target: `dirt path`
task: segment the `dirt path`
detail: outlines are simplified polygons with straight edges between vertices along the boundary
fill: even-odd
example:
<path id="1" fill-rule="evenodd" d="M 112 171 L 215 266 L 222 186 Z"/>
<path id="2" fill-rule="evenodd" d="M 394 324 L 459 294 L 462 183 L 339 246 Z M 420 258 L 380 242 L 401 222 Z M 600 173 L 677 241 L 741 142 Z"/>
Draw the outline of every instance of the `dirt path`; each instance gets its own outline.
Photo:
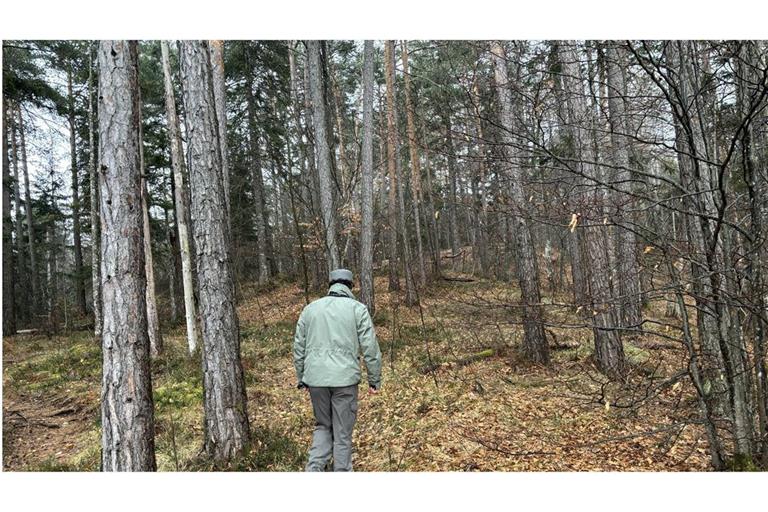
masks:
<path id="1" fill-rule="evenodd" d="M 93 405 L 85 406 L 72 397 L 54 396 L 45 400 L 28 396 L 19 396 L 13 392 L 5 391 L 3 399 L 3 469 L 9 471 L 17 471 L 32 468 L 39 470 L 52 470 L 69 469 L 74 456 L 85 448 L 78 439 L 89 429 L 89 423 L 93 422 L 95 409 Z"/>

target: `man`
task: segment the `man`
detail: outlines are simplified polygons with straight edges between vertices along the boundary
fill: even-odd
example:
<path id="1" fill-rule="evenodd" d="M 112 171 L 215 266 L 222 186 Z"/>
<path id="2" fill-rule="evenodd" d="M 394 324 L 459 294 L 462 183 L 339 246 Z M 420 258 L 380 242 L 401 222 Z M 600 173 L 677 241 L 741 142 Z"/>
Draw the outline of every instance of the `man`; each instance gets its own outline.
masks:
<path id="1" fill-rule="evenodd" d="M 336 269 L 329 274 L 330 286 L 327 296 L 314 301 L 305 307 L 298 320 L 294 342 L 294 361 L 299 389 L 307 389 L 311 398 L 316 423 L 306 471 L 323 471 L 332 456 L 334 471 L 351 471 L 352 432 L 356 418 L 357 409 L 358 385 L 361 379 L 359 354 L 362 350 L 366 366 L 370 394 L 377 394 L 381 380 L 381 354 L 376 338 L 372 321 L 366 306 L 356 300 L 351 290 L 353 286 L 353 273 L 345 269 Z"/>

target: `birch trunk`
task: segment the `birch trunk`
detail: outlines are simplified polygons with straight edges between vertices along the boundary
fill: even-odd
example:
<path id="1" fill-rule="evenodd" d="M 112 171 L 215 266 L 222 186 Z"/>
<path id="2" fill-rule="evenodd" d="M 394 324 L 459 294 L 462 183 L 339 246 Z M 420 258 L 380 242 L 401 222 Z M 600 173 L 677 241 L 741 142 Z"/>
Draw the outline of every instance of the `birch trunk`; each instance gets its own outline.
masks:
<path id="1" fill-rule="evenodd" d="M 363 131 L 362 154 L 361 203 L 361 214 L 362 212 L 360 242 L 361 246 L 360 301 L 368 307 L 369 313 L 373 316 L 375 312 L 375 298 L 373 274 L 373 134 L 373 106 L 374 56 L 373 41 L 366 40 L 364 44 L 363 69 Z"/>
<path id="2" fill-rule="evenodd" d="M 216 130 L 217 119 L 214 107 L 210 65 L 205 41 L 182 41 L 180 54 L 185 107 L 188 119 L 188 147 L 191 162 L 190 175 L 192 203 L 192 222 L 197 251 L 197 263 L 203 344 L 204 428 L 204 450 L 217 464 L 229 461 L 243 453 L 249 444 L 250 435 L 245 384 L 240 355 L 240 336 L 236 309 L 231 258 L 228 249 L 230 236 L 226 219 L 220 148 Z"/>
<path id="3" fill-rule="evenodd" d="M 141 119 L 138 74 L 138 44 L 134 41 L 101 41 L 98 56 L 100 74 L 99 95 L 100 191 L 100 211 L 102 222 L 102 285 L 104 304 L 102 343 L 103 352 L 102 405 L 102 471 L 154 471 L 156 467 L 154 449 L 154 418 L 146 305 L 141 197 L 140 124 Z"/>
<path id="4" fill-rule="evenodd" d="M 88 64 L 89 68 L 88 81 L 88 119 L 89 141 L 89 176 L 91 235 L 91 255 L 92 291 L 94 322 L 94 335 L 97 340 L 102 336 L 102 298 L 100 266 L 101 266 L 100 257 L 101 253 L 100 236 L 99 201 L 98 181 L 95 144 L 94 137 L 94 120 L 95 116 L 93 100 L 93 49 L 89 46 L 89 57 Z M 30 249 L 32 242 L 30 237 Z"/>
<path id="5" fill-rule="evenodd" d="M 173 174 L 175 205 L 175 215 L 178 232 L 179 247 L 181 255 L 182 281 L 184 296 L 186 327 L 189 354 L 193 355 L 198 345 L 198 334 L 197 317 L 192 270 L 193 266 L 189 237 L 189 229 L 187 221 L 187 202 L 183 192 L 185 187 L 183 170 L 185 161 L 183 157 L 179 119 L 177 113 L 170 66 L 169 45 L 165 40 L 161 42 L 162 61 L 164 76 L 165 100 L 166 115 L 168 119 L 169 141 Z"/>
<path id="6" fill-rule="evenodd" d="M 517 275 L 521 291 L 523 325 L 525 334 L 522 346 L 523 355 L 529 360 L 543 364 L 548 364 L 550 360 L 548 346 L 543 325 L 543 312 L 540 299 L 538 266 L 536 261 L 535 242 L 525 214 L 526 196 L 521 178 L 523 174 L 517 164 L 516 143 L 513 134 L 514 118 L 512 108 L 512 98 L 509 84 L 506 53 L 500 41 L 491 42 L 491 50 L 495 74 L 495 80 L 501 111 L 502 139 L 507 164 L 510 171 L 510 192 L 512 200 L 517 210 L 512 221 L 511 231 L 515 240 L 515 251 L 517 258 Z"/>

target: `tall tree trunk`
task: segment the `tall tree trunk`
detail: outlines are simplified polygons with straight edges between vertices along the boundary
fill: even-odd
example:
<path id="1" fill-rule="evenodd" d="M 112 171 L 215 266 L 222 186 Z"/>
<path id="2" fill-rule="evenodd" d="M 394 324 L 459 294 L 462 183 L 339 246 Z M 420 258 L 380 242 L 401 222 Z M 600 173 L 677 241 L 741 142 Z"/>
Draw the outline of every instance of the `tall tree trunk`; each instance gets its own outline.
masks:
<path id="1" fill-rule="evenodd" d="M 456 268 L 457 255 L 459 254 L 460 247 L 457 210 L 458 202 L 456 160 L 453 138 L 453 131 L 451 117 L 449 113 L 442 111 L 441 113 L 445 134 L 445 147 L 448 169 L 448 197 L 447 201 L 448 211 L 448 232 L 451 251 L 453 257 L 451 261 L 454 269 Z"/>
<path id="2" fill-rule="evenodd" d="M 768 311 L 768 305 L 765 275 L 768 270 L 768 260 L 765 256 L 766 252 L 762 246 L 766 246 L 766 223 L 768 219 L 762 209 L 768 199 L 768 180 L 759 176 L 760 165 L 768 162 L 768 135 L 756 128 L 765 123 L 768 118 L 764 110 L 760 117 L 747 122 L 741 137 L 741 156 L 744 179 L 748 192 L 752 241 L 747 244 L 748 263 L 747 276 L 752 303 L 757 305 L 758 312 Z M 768 468 L 768 376 L 766 366 L 766 338 L 768 331 L 768 325 L 763 314 L 748 315 L 745 323 L 752 324 L 753 368 L 758 416 L 759 445 L 763 466 Z M 759 60 L 759 48 L 755 42 L 739 42 L 737 51 L 738 91 L 738 106 L 742 116 L 748 116 L 753 108 L 764 104 L 765 100 L 758 102 L 753 98 L 760 97 L 759 87 L 768 88 L 766 75 L 759 76 L 758 71 L 761 67 Z"/>
<path id="3" fill-rule="evenodd" d="M 405 39 L 402 43 L 402 54 L 407 124 L 407 129 L 411 167 L 411 184 L 417 246 L 417 265 L 419 273 L 419 284 L 424 287 L 426 283 L 426 272 L 421 230 L 421 218 L 420 205 L 422 201 L 421 184 L 421 175 L 420 158 L 416 133 L 414 106 L 409 68 L 409 54 Z"/>
<path id="4" fill-rule="evenodd" d="M 488 240 L 488 233 L 489 225 L 488 220 L 487 195 L 485 189 L 487 173 L 487 158 L 482 119 L 479 109 L 475 116 L 475 123 L 473 129 L 473 134 L 477 145 L 475 169 L 473 183 L 475 227 L 475 242 L 473 256 L 478 255 L 481 276 L 487 276 L 489 271 Z M 482 102 L 477 81 L 473 85 L 473 95 L 478 109 Z"/>
<path id="5" fill-rule="evenodd" d="M 394 100 L 396 79 L 395 74 L 395 54 L 393 41 L 385 42 L 389 47 L 389 57 L 388 66 L 391 72 L 391 105 L 388 111 L 391 116 L 392 124 L 387 123 L 390 134 L 389 141 L 392 145 L 389 155 L 394 159 L 398 203 L 397 207 L 398 219 L 397 229 L 401 236 L 403 259 L 403 267 L 406 285 L 406 295 L 405 302 L 408 307 L 417 304 L 418 302 L 412 270 L 411 251 L 408 227 L 406 221 L 406 210 L 404 196 L 406 187 L 404 183 L 400 154 L 399 130 L 397 124 L 397 108 Z M 388 85 L 388 99 L 390 89 Z"/>
<path id="6" fill-rule="evenodd" d="M 18 286 L 24 286 L 28 279 L 26 272 L 26 259 L 24 254 L 23 239 L 23 224 L 21 214 L 21 198 L 19 185 L 20 181 L 19 171 L 20 163 L 17 136 L 17 127 L 14 114 L 15 106 L 11 104 L 10 109 L 9 117 L 11 128 L 11 150 L 13 169 L 14 218 L 16 257 L 15 268 L 16 274 L 14 283 Z M 17 292 L 17 315 L 22 322 L 28 323 L 30 319 L 30 306 L 27 293 L 20 289 Z"/>
<path id="7" fill-rule="evenodd" d="M 298 95 L 298 82 L 295 58 L 295 51 L 296 41 L 291 41 L 288 48 L 290 81 L 291 107 L 294 126 L 298 147 L 298 155 L 300 174 L 299 184 L 303 187 L 302 192 L 310 188 L 311 179 L 308 179 L 306 162 L 312 158 L 308 156 L 307 147 L 302 138 L 305 132 L 305 128 L 302 122 L 301 110 Z M 288 185 L 295 230 L 300 246 L 302 265 L 302 274 L 304 282 L 304 288 L 305 302 L 309 303 L 309 271 L 306 255 L 304 234 L 301 224 L 301 218 L 306 218 L 301 213 L 311 216 L 311 194 L 306 194 L 307 200 L 302 202 L 304 207 L 300 209 L 296 207 L 296 201 L 295 180 L 291 169 L 289 167 L 288 178 Z M 286 136 L 287 146 L 290 153 L 290 136 Z"/>
<path id="8" fill-rule="evenodd" d="M 230 461 L 245 451 L 250 441 L 250 435 L 245 384 L 240 355 L 240 336 L 237 317 L 231 259 L 228 249 L 230 236 L 226 219 L 223 181 L 221 171 L 220 145 L 217 135 L 210 65 L 205 41 L 183 41 L 181 45 L 182 80 L 185 93 L 184 99 L 188 120 L 188 149 L 191 154 L 190 180 L 191 184 L 193 230 L 197 249 L 197 263 L 203 343 L 203 372 L 205 424 L 204 448 L 217 464 Z"/>
<path id="9" fill-rule="evenodd" d="M 429 151 L 425 151 L 425 166 L 426 188 L 426 201 L 425 214 L 428 236 L 428 240 L 431 248 L 432 258 L 432 273 L 434 279 L 438 279 L 440 275 L 440 238 L 437 220 L 437 213 L 435 209 L 434 193 L 431 176 L 432 172 L 430 166 L 430 155 Z"/>
<path id="10" fill-rule="evenodd" d="M 227 215 L 227 221 L 230 222 L 231 211 L 230 192 L 230 180 L 228 158 L 227 135 L 226 98 L 225 72 L 224 59 L 224 40 L 209 40 L 209 45 L 216 113 L 218 122 L 217 124 L 221 147 L 222 173 L 224 188 L 225 200 Z"/>
<path id="11" fill-rule="evenodd" d="M 140 127 L 139 133 L 140 147 L 140 161 L 142 176 L 141 205 L 143 218 L 143 230 L 144 258 L 146 278 L 146 299 L 148 330 L 151 354 L 156 356 L 163 352 L 163 339 L 161 334 L 157 309 L 156 290 L 154 272 L 154 262 L 151 238 L 149 207 L 150 198 L 148 192 L 147 180 L 144 161 L 143 142 L 143 128 Z"/>
<path id="12" fill-rule="evenodd" d="M 3 160 L 2 164 L 3 176 L 2 206 L 3 224 L 2 234 L 3 238 L 3 262 L 2 266 L 3 282 L 3 336 L 13 335 L 16 331 L 16 320 L 12 244 L 12 226 L 10 208 L 10 191 L 11 183 L 8 152 L 8 120 L 7 103 L 3 101 L 2 145 L 3 153 Z"/>
<path id="13" fill-rule="evenodd" d="M 331 174 L 331 158 L 327 132 L 326 106 L 323 88 L 323 80 L 320 50 L 320 41 L 307 40 L 309 80 L 315 140 L 315 151 L 318 171 L 321 213 L 325 235 L 327 265 L 329 272 L 339 266 L 339 252 L 337 244 L 335 212 L 332 193 L 333 180 Z"/>
<path id="14" fill-rule="evenodd" d="M 171 310 L 171 324 L 175 326 L 178 319 L 178 312 L 176 286 L 177 288 L 176 278 L 177 274 L 175 270 L 175 242 L 174 229 L 168 208 L 164 208 L 164 217 L 168 243 L 168 256 L 167 261 L 168 269 L 169 291 L 169 298 Z"/>
<path id="15" fill-rule="evenodd" d="M 705 399 L 715 418 L 732 418 L 732 410 L 720 329 L 722 319 L 716 304 L 719 292 L 714 274 L 718 272 L 716 258 L 719 244 L 712 242 L 713 230 L 707 216 L 713 213 L 712 197 L 705 197 L 710 194 L 710 156 L 706 150 L 704 136 L 697 118 L 700 114 L 699 107 L 690 101 L 700 93 L 691 74 L 689 59 L 693 58 L 693 50 L 690 42 L 670 42 L 666 50 L 666 58 L 672 81 L 678 90 L 671 104 L 674 120 L 680 182 L 684 190 L 698 192 L 683 196 L 684 208 L 692 214 L 684 216 L 689 240 L 693 253 L 691 260 L 692 289 L 696 300 L 698 333 L 701 350 L 701 363 L 705 389 Z M 713 467 L 721 468 L 723 463 L 721 454 L 712 454 Z"/>
<path id="16" fill-rule="evenodd" d="M 577 228 L 581 220 L 580 207 L 583 201 L 579 186 L 584 180 L 579 176 L 570 176 L 573 183 L 572 190 L 567 199 L 568 212 L 574 216 L 570 220 L 576 222 L 567 238 L 566 246 L 570 261 L 573 299 L 575 305 L 583 311 L 585 317 L 588 311 L 589 295 L 588 266 L 582 250 L 582 230 Z M 565 77 L 563 73 L 555 73 L 551 76 L 554 83 L 554 93 L 557 103 L 557 116 L 560 127 L 558 135 L 563 143 L 559 144 L 566 147 L 561 157 L 571 160 L 575 158 L 573 145 L 571 141 L 575 139 L 574 129 L 571 118 L 573 118 L 564 85 Z M 560 43 L 555 43 L 551 56 L 550 67 L 554 69 L 563 69 L 564 63 L 561 54 Z"/>
<path id="17" fill-rule="evenodd" d="M 567 94 L 566 101 L 569 114 L 568 119 L 576 161 L 575 165 L 584 185 L 593 185 L 591 196 L 583 195 L 586 202 L 582 205 L 588 210 L 581 217 L 586 226 L 582 228 L 586 252 L 585 256 L 589 258 L 590 268 L 588 273 L 596 362 L 600 371 L 612 378 L 619 378 L 626 372 L 624 352 L 617 325 L 616 313 L 610 283 L 611 273 L 608 256 L 608 237 L 606 232 L 603 211 L 604 193 L 596 183 L 603 181 L 597 159 L 593 135 L 594 131 L 595 113 L 588 107 L 583 90 L 583 77 L 575 42 L 566 42 L 563 48 L 564 87 Z"/>
<path id="18" fill-rule="evenodd" d="M 305 136 L 307 140 L 307 153 L 312 156 L 308 158 L 309 170 L 308 197 L 311 208 L 311 215 L 313 219 L 314 237 L 317 242 L 314 257 L 313 287 L 318 290 L 326 286 L 328 280 L 327 271 L 328 267 L 327 246 L 326 240 L 327 234 L 323 223 L 320 193 L 320 181 L 318 167 L 316 146 L 317 142 L 314 132 L 314 122 L 312 91 L 313 87 L 310 80 L 310 58 L 308 45 L 304 43 L 306 48 L 303 71 L 304 97 Z"/>
<path id="19" fill-rule="evenodd" d="M 613 160 L 616 169 L 615 180 L 621 193 L 616 204 L 617 212 L 634 210 L 634 200 L 630 189 L 631 177 L 627 136 L 629 132 L 626 120 L 625 105 L 627 93 L 625 75 L 624 75 L 627 63 L 624 48 L 615 44 L 609 44 L 607 48 L 607 79 L 609 92 L 608 104 Z M 642 303 L 640 279 L 640 270 L 637 258 L 636 240 L 634 230 L 621 227 L 622 222 L 631 222 L 632 218 L 627 218 L 627 214 L 619 214 L 615 220 L 617 224 L 616 243 L 617 247 L 616 270 L 618 295 L 621 302 L 621 321 L 624 326 L 639 326 L 642 319 L 641 308 Z"/>
<path id="20" fill-rule="evenodd" d="M 268 244 L 267 220 L 263 179 L 262 161 L 260 155 L 259 142 L 256 115 L 256 107 L 253 89 L 253 71 L 249 62 L 246 72 L 246 94 L 251 172 L 254 201 L 254 213 L 256 220 L 256 231 L 258 239 L 259 284 L 266 284 L 270 278 L 270 269 L 267 250 Z M 247 51 L 250 52 L 250 46 Z"/>
<path id="21" fill-rule="evenodd" d="M 46 228 L 46 244 L 47 248 L 46 267 L 46 287 L 47 327 L 51 333 L 57 333 L 57 324 L 55 316 L 55 309 L 58 299 L 57 267 L 56 256 L 58 253 L 58 247 L 56 243 L 55 230 L 55 222 L 53 219 Z"/>
<path id="22" fill-rule="evenodd" d="M 102 471 L 154 471 L 156 467 L 154 448 L 154 418 L 146 308 L 142 211 L 141 207 L 140 110 L 138 71 L 138 43 L 134 41 L 101 41 L 98 56 L 100 74 L 99 95 L 100 191 L 100 210 L 102 222 L 102 285 L 104 305 L 102 344 L 103 350 L 102 407 Z"/>
<path id="23" fill-rule="evenodd" d="M 522 346 L 522 352 L 527 359 L 542 364 L 548 364 L 550 359 L 543 323 L 543 312 L 540 299 L 538 266 L 536 261 L 535 242 L 524 210 L 527 203 L 522 181 L 522 173 L 517 163 L 519 158 L 516 153 L 514 135 L 514 122 L 511 92 L 509 88 L 506 53 L 500 41 L 491 42 L 491 50 L 495 71 L 495 80 L 501 111 L 502 138 L 507 164 L 510 168 L 510 194 L 516 210 L 512 224 L 512 231 L 515 241 L 515 251 L 517 259 L 517 276 L 521 290 L 523 325 L 525 334 Z"/>
<path id="24" fill-rule="evenodd" d="M 38 283 L 36 252 L 34 237 L 34 228 L 32 214 L 32 207 L 26 145 L 26 140 L 24 122 L 21 106 L 16 104 L 18 119 L 18 125 L 20 140 L 20 153 L 22 172 L 24 176 L 25 217 L 27 228 L 27 247 L 30 260 L 29 277 L 30 275 L 32 313 L 35 314 L 39 305 L 39 297 L 40 289 Z"/>
<path id="25" fill-rule="evenodd" d="M 168 119 L 169 143 L 171 150 L 171 160 L 173 172 L 175 214 L 181 258 L 182 274 L 188 347 L 190 356 L 194 353 L 198 345 L 198 336 L 197 315 L 193 279 L 192 255 L 190 250 L 189 229 L 187 221 L 187 203 L 184 191 L 184 166 L 179 119 L 176 108 L 170 65 L 169 46 L 166 41 L 161 41 L 162 62 L 164 75 L 165 101 L 166 115 Z"/>
<path id="26" fill-rule="evenodd" d="M 361 302 L 367 306 L 370 314 L 373 315 L 375 311 L 375 299 L 373 273 L 373 143 L 373 108 L 374 54 L 373 41 L 366 40 L 364 44 L 363 69 L 363 131 L 362 154 L 361 203 L 361 210 L 362 214 L 360 242 L 361 246 L 360 295 Z"/>
<path id="27" fill-rule="evenodd" d="M 386 91 L 387 127 L 386 135 L 387 165 L 389 180 L 388 207 L 387 211 L 388 219 L 388 249 L 389 291 L 400 290 L 398 253 L 397 246 L 398 224 L 397 197 L 397 161 L 395 97 L 394 84 L 395 80 L 393 42 L 386 40 L 384 57 L 385 61 Z"/>
<path id="28" fill-rule="evenodd" d="M 75 270 L 75 290 L 76 300 L 81 313 L 84 317 L 87 313 L 83 270 L 81 236 L 78 166 L 76 150 L 75 100 L 73 90 L 73 76 L 72 61 L 68 65 L 67 74 L 68 120 L 70 135 L 70 149 L 72 184 L 72 208 Z"/>
<path id="29" fill-rule="evenodd" d="M 97 172 L 96 151 L 94 137 L 94 120 L 95 116 L 93 100 L 93 48 L 89 46 L 88 51 L 89 55 L 88 64 L 89 68 L 88 81 L 88 119 L 89 141 L 89 179 L 91 234 L 91 260 L 94 325 L 94 336 L 98 340 L 102 337 L 102 297 L 100 268 L 101 264 L 100 259 L 101 252 L 100 237 L 99 202 L 98 177 Z M 30 237 L 30 249 L 32 242 Z"/>

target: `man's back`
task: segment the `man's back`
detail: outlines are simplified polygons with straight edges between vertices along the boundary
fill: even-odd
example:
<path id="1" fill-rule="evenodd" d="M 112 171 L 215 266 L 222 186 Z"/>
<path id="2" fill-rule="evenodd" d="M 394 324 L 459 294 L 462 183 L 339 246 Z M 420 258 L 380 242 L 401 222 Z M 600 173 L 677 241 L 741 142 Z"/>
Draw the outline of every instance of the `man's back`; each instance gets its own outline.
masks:
<path id="1" fill-rule="evenodd" d="M 369 384 L 374 387 L 378 387 L 380 382 L 381 356 L 371 319 L 366 307 L 355 299 L 348 287 L 338 283 L 331 286 L 328 295 L 313 302 L 304 308 L 297 324 L 294 346 L 294 361 L 299 380 L 309 386 L 337 387 L 357 384 L 360 380 L 359 354 L 362 349 L 368 371 Z"/>

